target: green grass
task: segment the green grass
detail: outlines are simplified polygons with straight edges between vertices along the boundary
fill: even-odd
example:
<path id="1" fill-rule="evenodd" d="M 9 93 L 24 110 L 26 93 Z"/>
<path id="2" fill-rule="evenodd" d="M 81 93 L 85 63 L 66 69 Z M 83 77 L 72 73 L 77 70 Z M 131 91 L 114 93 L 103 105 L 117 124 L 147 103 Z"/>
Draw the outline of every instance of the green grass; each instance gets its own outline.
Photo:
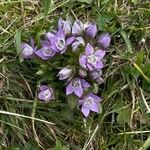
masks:
<path id="1" fill-rule="evenodd" d="M 80 0 L 59 0 L 50 2 L 47 0 L 41 1 L 35 0 L 31 1 L 27 0 L 1 0 L 0 3 L 0 108 L 0 149 L 19 150 L 17 149 L 31 150 L 35 149 L 64 150 L 70 149 L 77 150 L 81 149 L 86 150 L 92 149 L 97 150 L 146 150 L 150 145 L 150 54 L 150 8 L 150 4 L 149 0 Z M 67 101 L 64 97 L 47 104 L 40 103 L 36 97 L 36 93 L 40 78 L 37 74 L 37 65 L 30 61 L 22 61 L 19 57 L 19 50 L 18 46 L 21 41 L 27 41 L 31 35 L 36 39 L 36 43 L 39 43 L 40 36 L 46 31 L 56 26 L 57 21 L 60 16 L 64 18 L 71 17 L 75 20 L 77 18 L 85 21 L 89 20 L 96 21 L 98 26 L 102 31 L 109 32 L 112 36 L 112 41 L 106 57 L 106 64 L 103 75 L 106 83 L 98 88 L 103 99 L 102 104 L 102 113 L 99 115 L 95 114 L 91 114 L 87 120 L 83 119 L 82 115 L 79 110 L 69 108 Z"/>

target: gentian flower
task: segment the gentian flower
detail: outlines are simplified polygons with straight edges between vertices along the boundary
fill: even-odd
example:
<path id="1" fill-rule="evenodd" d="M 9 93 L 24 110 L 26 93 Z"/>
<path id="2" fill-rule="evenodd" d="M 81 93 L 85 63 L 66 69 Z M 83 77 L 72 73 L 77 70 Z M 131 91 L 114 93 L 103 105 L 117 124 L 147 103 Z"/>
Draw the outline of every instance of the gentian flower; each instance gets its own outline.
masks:
<path id="1" fill-rule="evenodd" d="M 59 80 L 63 80 L 67 79 L 72 75 L 73 71 L 73 69 L 69 67 L 64 67 L 58 74 L 57 76 L 59 76 Z"/>
<path id="2" fill-rule="evenodd" d="M 103 64 L 101 61 L 101 60 L 105 55 L 106 52 L 102 50 L 98 50 L 94 52 L 94 50 L 92 46 L 88 43 L 85 49 L 85 53 L 86 53 L 85 55 L 81 55 L 79 59 L 79 63 L 81 67 L 83 67 L 85 69 L 92 71 L 96 69 L 100 69 L 103 68 L 104 65 Z"/>
<path id="3" fill-rule="evenodd" d="M 108 48 L 108 47 L 110 44 L 111 39 L 109 34 L 107 33 L 103 34 L 98 38 L 98 43 L 101 47 L 105 49 Z"/>
<path id="4" fill-rule="evenodd" d="M 54 99 L 54 94 L 52 88 L 45 85 L 41 85 L 43 86 L 40 86 L 40 92 L 38 94 L 38 99 L 42 100 L 43 101 L 47 102 Z"/>
<path id="5" fill-rule="evenodd" d="M 81 37 L 76 37 L 73 43 L 72 44 L 72 51 L 75 52 L 81 44 L 82 45 L 84 46 L 85 44 L 85 42 L 83 38 Z"/>
<path id="6" fill-rule="evenodd" d="M 46 40 L 41 42 L 42 44 L 42 48 L 36 51 L 35 54 L 41 58 L 41 59 L 46 60 L 50 59 L 51 58 L 55 55 L 56 52 L 51 48 L 51 45 L 49 41 Z"/>
<path id="7" fill-rule="evenodd" d="M 98 31 L 97 27 L 95 23 L 91 23 L 86 27 L 85 31 L 86 35 L 87 35 L 92 38 L 96 38 L 95 37 Z"/>
<path id="8" fill-rule="evenodd" d="M 100 70 L 95 70 L 91 72 L 90 73 L 89 75 L 93 81 L 94 80 L 97 84 L 102 84 L 104 81 L 102 77 L 101 78 L 102 72 L 101 68 Z"/>
<path id="9" fill-rule="evenodd" d="M 67 39 L 65 39 L 65 35 L 63 29 L 60 28 L 55 34 L 50 33 L 46 36 L 50 38 L 47 40 L 49 40 L 51 44 L 51 47 L 54 51 L 62 54 L 65 53 L 66 50 L 68 45 L 69 45 L 74 41 L 75 37 L 70 37 Z"/>
<path id="10" fill-rule="evenodd" d="M 86 89 L 90 87 L 90 85 L 86 80 L 78 78 L 73 78 L 75 79 L 71 79 L 73 80 L 67 85 L 66 90 L 66 95 L 68 95 L 74 93 L 79 97 L 81 97 L 83 94 L 84 89 Z"/>
<path id="11" fill-rule="evenodd" d="M 36 47 L 35 47 L 33 38 L 30 39 L 30 44 L 24 43 L 21 44 L 21 55 L 22 57 L 28 59 L 26 58 L 31 58 L 36 50 L 38 48 Z"/>
<path id="12" fill-rule="evenodd" d="M 79 100 L 79 105 L 83 105 L 81 106 L 81 110 L 84 116 L 87 117 L 89 116 L 90 111 L 96 112 L 99 113 L 100 111 L 100 104 L 101 98 L 96 95 L 92 93 L 89 93 L 88 95 Z"/>
<path id="13" fill-rule="evenodd" d="M 72 29 L 72 35 L 81 35 L 84 29 L 84 25 L 80 20 L 76 20 L 73 24 Z"/>
<path id="14" fill-rule="evenodd" d="M 62 19 L 61 17 L 58 21 L 58 29 L 62 28 L 64 32 L 65 35 L 70 35 L 71 33 L 71 21 L 69 20 L 65 20 L 67 21 L 62 20 Z"/>

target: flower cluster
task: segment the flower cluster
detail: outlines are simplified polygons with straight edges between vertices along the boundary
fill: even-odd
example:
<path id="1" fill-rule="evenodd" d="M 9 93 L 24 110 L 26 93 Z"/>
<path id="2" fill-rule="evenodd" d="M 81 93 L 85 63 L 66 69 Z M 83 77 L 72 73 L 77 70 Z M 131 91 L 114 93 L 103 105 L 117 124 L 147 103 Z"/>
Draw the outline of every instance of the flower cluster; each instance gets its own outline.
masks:
<path id="1" fill-rule="evenodd" d="M 103 33 L 98 36 L 98 30 L 96 24 L 91 22 L 89 23 L 83 23 L 82 21 L 78 20 L 72 23 L 70 20 L 66 20 L 59 19 L 57 29 L 50 32 L 45 33 L 44 37 L 41 41 L 41 45 L 40 49 L 35 46 L 34 40 L 31 38 L 30 44 L 22 43 L 21 48 L 22 50 L 20 55 L 24 58 L 29 58 L 38 57 L 44 61 L 50 61 L 60 55 L 67 55 L 67 59 L 71 60 L 67 60 L 68 64 L 67 66 L 60 66 L 62 69 L 58 71 L 57 76 L 59 80 L 66 80 L 66 96 L 71 95 L 75 96 L 78 100 L 79 107 L 80 107 L 82 112 L 85 117 L 88 117 L 90 112 L 91 111 L 99 113 L 100 111 L 100 104 L 101 98 L 92 92 L 92 83 L 101 84 L 104 82 L 102 75 L 102 69 L 104 65 L 103 59 L 106 53 L 106 50 L 110 44 L 111 39 L 109 33 Z M 49 101 L 55 99 L 53 89 L 49 86 L 45 85 L 41 85 L 39 90 L 38 97 L 40 100 L 48 102 Z"/>

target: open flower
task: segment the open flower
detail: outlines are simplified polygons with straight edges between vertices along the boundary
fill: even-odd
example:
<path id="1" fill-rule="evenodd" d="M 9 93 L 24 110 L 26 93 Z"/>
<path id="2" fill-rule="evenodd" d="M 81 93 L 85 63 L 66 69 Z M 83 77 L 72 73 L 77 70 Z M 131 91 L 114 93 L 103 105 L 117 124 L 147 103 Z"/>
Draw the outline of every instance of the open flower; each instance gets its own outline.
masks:
<path id="1" fill-rule="evenodd" d="M 85 49 L 85 55 L 81 55 L 79 59 L 79 62 L 80 66 L 84 68 L 85 69 L 92 71 L 96 69 L 100 69 L 103 68 L 104 65 L 103 64 L 101 60 L 105 55 L 106 52 L 102 50 L 98 50 L 94 52 L 94 50 L 92 46 L 88 43 Z"/>
<path id="2" fill-rule="evenodd" d="M 63 29 L 60 28 L 57 32 L 54 33 L 56 34 L 50 33 L 47 34 L 47 35 L 49 42 L 50 40 L 51 45 L 51 49 L 55 50 L 54 51 L 62 54 L 65 53 L 66 50 L 68 45 L 69 45 L 74 41 L 75 37 L 70 37 L 67 39 L 65 39 L 65 35 Z"/>
<path id="3" fill-rule="evenodd" d="M 54 99 L 54 94 L 52 88 L 45 85 L 41 85 L 43 86 L 40 86 L 40 92 L 38 94 L 38 99 L 42 100 L 43 101 L 47 102 Z"/>
<path id="4" fill-rule="evenodd" d="M 72 75 L 73 71 L 73 69 L 69 67 L 64 67 L 58 74 L 57 76 L 59 77 L 59 80 L 63 80 L 67 79 Z"/>
<path id="5" fill-rule="evenodd" d="M 66 95 L 68 95 L 74 93 L 79 97 L 81 97 L 83 94 L 84 89 L 86 89 L 90 87 L 90 85 L 86 80 L 78 78 L 73 78 L 75 79 L 71 79 L 73 80 L 67 85 L 66 90 Z"/>
<path id="6" fill-rule="evenodd" d="M 81 106 L 81 110 L 84 116 L 87 117 L 89 116 L 90 111 L 96 112 L 99 113 L 100 111 L 100 104 L 101 98 L 96 95 L 92 93 L 90 93 L 84 97 L 83 98 L 79 100 L 79 105 L 83 105 Z"/>
<path id="7" fill-rule="evenodd" d="M 55 55 L 56 52 L 51 48 L 51 46 L 50 42 L 46 40 L 47 41 L 42 41 L 42 48 L 36 51 L 35 54 L 41 58 L 41 59 L 46 60 L 50 59 L 51 58 Z"/>
<path id="8" fill-rule="evenodd" d="M 62 19 L 61 17 L 58 21 L 58 29 L 62 28 L 64 32 L 65 35 L 67 35 L 71 34 L 71 21 L 69 20 L 65 20 L 67 21 L 62 20 Z"/>
<path id="9" fill-rule="evenodd" d="M 31 58 L 36 50 L 38 48 L 36 47 L 35 47 L 33 38 L 30 39 L 30 44 L 26 43 L 22 43 L 21 46 L 21 55 L 22 57 L 28 59 L 26 58 Z"/>
<path id="10" fill-rule="evenodd" d="M 98 43 L 101 47 L 105 49 L 108 48 L 108 47 L 110 44 L 111 39 L 109 34 L 107 33 L 105 33 L 101 35 L 98 39 Z"/>
<path id="11" fill-rule="evenodd" d="M 84 25 L 80 20 L 76 20 L 73 24 L 72 29 L 72 35 L 81 35 L 84 29 Z"/>
<path id="12" fill-rule="evenodd" d="M 71 46 L 72 46 L 72 51 L 75 52 L 81 44 L 83 47 L 85 44 L 85 42 L 83 38 L 81 37 L 76 37 L 74 41 Z"/>
<path id="13" fill-rule="evenodd" d="M 92 23 L 88 24 L 88 25 L 85 30 L 86 35 L 87 35 L 92 38 L 96 38 L 95 37 L 98 31 L 97 27 L 95 23 Z"/>

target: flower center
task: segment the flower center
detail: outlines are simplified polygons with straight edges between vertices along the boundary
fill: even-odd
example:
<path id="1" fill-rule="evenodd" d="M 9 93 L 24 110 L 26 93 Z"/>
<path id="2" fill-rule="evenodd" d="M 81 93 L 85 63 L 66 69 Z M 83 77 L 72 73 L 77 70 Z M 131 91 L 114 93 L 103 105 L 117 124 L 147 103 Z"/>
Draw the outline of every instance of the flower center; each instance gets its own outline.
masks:
<path id="1" fill-rule="evenodd" d="M 93 98 L 91 97 L 89 97 L 85 99 L 84 106 L 89 106 L 93 104 L 94 102 Z"/>
<path id="2" fill-rule="evenodd" d="M 51 95 L 50 90 L 48 89 L 43 92 L 43 93 L 46 99 L 49 99 Z"/>
<path id="3" fill-rule="evenodd" d="M 96 56 L 92 55 L 91 55 L 87 57 L 87 62 L 91 64 L 95 64 L 97 59 Z"/>
<path id="4" fill-rule="evenodd" d="M 57 47 L 59 50 L 63 50 L 65 47 L 65 40 L 63 39 L 58 39 L 57 46 Z"/>
<path id="5" fill-rule="evenodd" d="M 43 49 L 43 50 L 46 56 L 47 55 L 52 55 L 53 53 L 53 51 L 47 47 L 46 47 L 44 48 Z"/>
<path id="6" fill-rule="evenodd" d="M 80 80 L 74 80 L 72 84 L 74 87 L 79 88 L 77 87 L 81 86 L 81 84 Z"/>

